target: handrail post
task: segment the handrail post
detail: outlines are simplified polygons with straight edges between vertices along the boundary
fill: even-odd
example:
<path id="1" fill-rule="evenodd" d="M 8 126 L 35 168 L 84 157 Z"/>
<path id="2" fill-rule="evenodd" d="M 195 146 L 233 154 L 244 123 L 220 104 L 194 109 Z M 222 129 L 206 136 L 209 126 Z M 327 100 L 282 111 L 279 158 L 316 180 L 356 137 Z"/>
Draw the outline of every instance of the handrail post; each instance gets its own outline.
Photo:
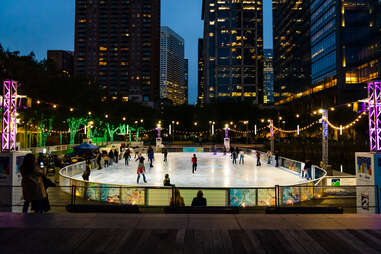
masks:
<path id="1" fill-rule="evenodd" d="M 379 186 L 377 185 L 375 186 L 376 190 L 376 206 L 377 204 L 376 213 L 379 214 L 380 214 L 380 209 L 379 194 Z"/>

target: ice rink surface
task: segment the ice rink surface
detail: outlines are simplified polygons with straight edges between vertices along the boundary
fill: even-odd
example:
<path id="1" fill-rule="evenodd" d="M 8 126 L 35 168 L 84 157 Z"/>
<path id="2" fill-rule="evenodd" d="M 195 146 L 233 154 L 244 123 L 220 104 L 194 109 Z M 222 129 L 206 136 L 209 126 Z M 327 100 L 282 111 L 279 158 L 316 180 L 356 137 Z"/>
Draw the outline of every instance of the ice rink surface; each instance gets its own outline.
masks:
<path id="1" fill-rule="evenodd" d="M 275 185 L 295 185 L 306 181 L 293 174 L 284 170 L 268 165 L 262 162 L 262 166 L 256 166 L 256 159 L 251 156 L 245 155 L 245 161 L 243 165 L 238 164 L 239 160 L 237 160 L 237 165 L 233 165 L 229 154 L 225 155 L 218 153 L 216 156 L 211 153 L 196 153 L 198 160 L 198 165 L 196 173 L 192 175 L 192 167 L 191 158 L 194 153 L 168 153 L 168 162 L 163 162 L 163 154 L 156 153 L 153 165 L 155 166 L 150 169 L 147 154 L 143 155 L 145 160 L 147 183 L 144 183 L 142 177 L 140 179 L 140 185 L 145 186 L 163 186 L 164 175 L 168 173 L 171 180 L 171 184 L 181 187 L 272 187 Z M 124 159 L 120 160 L 118 164 L 114 163 L 111 167 L 91 171 L 90 182 L 113 184 L 132 185 L 136 186 L 137 172 L 138 163 L 134 159 L 134 155 L 132 155 L 132 159 L 129 163 L 129 167 L 124 165 Z M 79 175 L 75 179 L 82 179 Z"/>

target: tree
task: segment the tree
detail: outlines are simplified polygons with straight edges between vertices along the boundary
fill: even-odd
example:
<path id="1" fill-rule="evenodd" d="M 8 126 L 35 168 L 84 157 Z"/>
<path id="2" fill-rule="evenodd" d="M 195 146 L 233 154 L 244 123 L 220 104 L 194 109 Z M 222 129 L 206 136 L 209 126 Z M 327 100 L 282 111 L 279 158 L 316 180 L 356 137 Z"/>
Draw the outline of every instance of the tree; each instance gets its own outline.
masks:
<path id="1" fill-rule="evenodd" d="M 75 142 L 75 137 L 77 133 L 81 126 L 87 124 L 87 118 L 82 118 L 73 117 L 69 118 L 65 121 L 68 123 L 70 135 L 70 144 L 74 144 Z"/>

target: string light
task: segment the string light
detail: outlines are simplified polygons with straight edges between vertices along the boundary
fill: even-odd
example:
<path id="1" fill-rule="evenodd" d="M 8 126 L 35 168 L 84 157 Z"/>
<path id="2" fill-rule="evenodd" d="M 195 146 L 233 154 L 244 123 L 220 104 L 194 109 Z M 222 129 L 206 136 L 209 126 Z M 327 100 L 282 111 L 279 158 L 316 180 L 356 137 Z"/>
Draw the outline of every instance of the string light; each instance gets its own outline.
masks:
<path id="1" fill-rule="evenodd" d="M 365 111 L 361 113 L 355 120 L 348 124 L 344 126 L 340 125 L 342 126 L 336 126 L 332 124 L 328 119 L 327 121 L 328 125 L 332 128 L 339 131 L 342 130 L 348 129 L 352 127 L 360 121 L 362 117 L 366 115 L 368 113 Z"/>

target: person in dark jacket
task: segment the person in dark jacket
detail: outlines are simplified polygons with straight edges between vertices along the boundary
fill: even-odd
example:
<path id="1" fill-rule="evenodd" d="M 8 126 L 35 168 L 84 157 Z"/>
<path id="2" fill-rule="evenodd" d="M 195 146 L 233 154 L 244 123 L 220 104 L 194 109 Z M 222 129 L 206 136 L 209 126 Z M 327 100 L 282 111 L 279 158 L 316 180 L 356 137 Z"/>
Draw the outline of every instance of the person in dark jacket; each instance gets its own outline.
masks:
<path id="1" fill-rule="evenodd" d="M 109 156 L 109 164 L 111 167 L 114 159 L 114 152 L 111 150 L 110 149 Z"/>
<path id="2" fill-rule="evenodd" d="M 207 202 L 206 198 L 203 197 L 203 193 L 200 189 L 197 194 L 197 197 L 193 198 L 192 205 L 194 207 L 205 207 L 207 206 Z"/>
<path id="3" fill-rule="evenodd" d="M 116 148 L 114 151 L 114 159 L 117 165 L 119 158 L 119 154 Z"/>
<path id="4" fill-rule="evenodd" d="M 170 181 L 169 174 L 165 174 L 165 177 L 163 183 L 164 186 L 174 186 L 174 185 L 170 183 Z"/>
<path id="5" fill-rule="evenodd" d="M 129 148 L 128 147 L 124 154 L 125 164 L 127 166 L 128 166 L 128 162 L 131 158 L 131 152 Z"/>
<path id="6" fill-rule="evenodd" d="M 276 165 L 274 166 L 279 167 L 279 153 L 277 150 L 275 153 L 275 161 Z"/>
<path id="7" fill-rule="evenodd" d="M 22 176 L 22 188 L 24 201 L 23 212 L 26 213 L 28 212 L 29 204 L 32 204 L 31 210 L 35 211 L 35 213 L 42 213 L 48 210 L 45 206 L 45 202 L 43 200 L 47 198 L 47 195 L 43 178 L 43 173 L 41 169 L 36 165 L 36 161 L 34 155 L 30 153 L 30 154 L 25 155 L 24 160 L 20 168 L 20 172 Z"/>
<path id="8" fill-rule="evenodd" d="M 150 163 L 150 167 L 153 167 L 154 151 L 152 147 L 151 146 L 148 148 L 147 155 L 148 153 L 148 158 Z"/>
<path id="9" fill-rule="evenodd" d="M 167 148 L 163 148 L 162 151 L 162 152 L 164 156 L 164 162 L 167 162 L 167 158 L 168 152 Z"/>
<path id="10" fill-rule="evenodd" d="M 303 176 L 307 178 L 307 180 L 311 180 L 312 178 L 311 173 L 312 163 L 308 158 L 305 163 L 304 169 L 306 173 L 307 174 Z"/>
<path id="11" fill-rule="evenodd" d="M 101 161 L 102 159 L 102 153 L 99 152 L 96 159 L 97 161 L 99 171 L 101 169 L 102 169 Z"/>
<path id="12" fill-rule="evenodd" d="M 259 151 L 257 151 L 256 154 L 257 162 L 256 166 L 261 166 L 260 155 Z"/>

